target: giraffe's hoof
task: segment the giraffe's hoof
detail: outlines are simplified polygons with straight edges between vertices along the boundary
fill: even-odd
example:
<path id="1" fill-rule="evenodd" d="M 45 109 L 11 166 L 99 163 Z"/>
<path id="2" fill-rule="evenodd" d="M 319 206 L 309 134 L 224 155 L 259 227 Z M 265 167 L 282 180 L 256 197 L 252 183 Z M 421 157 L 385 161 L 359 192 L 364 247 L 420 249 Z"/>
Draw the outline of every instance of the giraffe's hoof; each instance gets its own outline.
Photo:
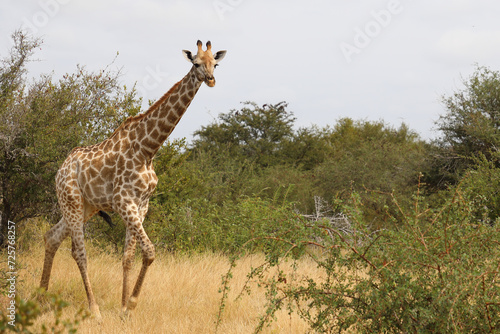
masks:
<path id="1" fill-rule="evenodd" d="M 131 313 L 128 309 L 124 308 L 123 308 L 120 316 L 121 320 L 125 322 L 126 321 L 131 318 Z"/>
<path id="2" fill-rule="evenodd" d="M 137 298 L 132 296 L 128 301 L 127 306 L 127 311 L 131 311 L 134 310 L 137 304 Z"/>
<path id="3" fill-rule="evenodd" d="M 31 298 L 36 300 L 39 303 L 45 302 L 47 299 L 47 289 L 45 288 L 38 288 L 37 290 L 32 293 Z"/>
<path id="4" fill-rule="evenodd" d="M 98 306 L 96 305 L 92 307 L 91 308 L 91 318 L 95 319 L 96 320 L 98 324 L 102 324 L 103 320 Z"/>
<path id="5" fill-rule="evenodd" d="M 93 317 L 100 326 L 103 322 L 103 319 L 101 315 L 99 314 L 95 315 Z"/>
<path id="6" fill-rule="evenodd" d="M 137 298 L 135 297 L 130 297 L 127 303 L 127 306 L 122 307 L 121 318 L 124 321 L 128 320 L 131 316 L 131 310 L 132 312 L 135 308 L 137 304 Z"/>

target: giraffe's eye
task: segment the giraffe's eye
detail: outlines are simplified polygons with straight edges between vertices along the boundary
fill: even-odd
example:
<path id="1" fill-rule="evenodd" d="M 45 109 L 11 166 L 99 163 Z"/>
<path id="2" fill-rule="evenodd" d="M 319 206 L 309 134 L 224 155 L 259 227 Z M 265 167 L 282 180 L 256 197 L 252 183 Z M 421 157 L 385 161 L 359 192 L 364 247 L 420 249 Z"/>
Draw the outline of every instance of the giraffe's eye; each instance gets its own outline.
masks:
<path id="1" fill-rule="evenodd" d="M 197 69 L 200 65 L 200 64 L 194 63 L 194 65 Z"/>
<path id="2" fill-rule="evenodd" d="M 219 65 L 217 64 L 215 64 L 214 67 L 215 68 Z"/>

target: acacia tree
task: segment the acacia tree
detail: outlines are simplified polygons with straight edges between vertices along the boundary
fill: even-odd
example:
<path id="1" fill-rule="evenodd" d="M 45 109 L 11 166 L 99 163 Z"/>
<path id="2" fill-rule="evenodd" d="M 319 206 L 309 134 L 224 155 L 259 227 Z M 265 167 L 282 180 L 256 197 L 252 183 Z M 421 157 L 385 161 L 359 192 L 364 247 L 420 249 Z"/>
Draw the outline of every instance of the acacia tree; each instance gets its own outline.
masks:
<path id="1" fill-rule="evenodd" d="M 21 224 L 23 220 L 52 212 L 56 206 L 54 178 L 60 164 L 73 147 L 95 143 L 103 139 L 129 115 L 137 113 L 140 105 L 133 90 L 129 91 L 119 85 L 119 72 L 112 72 L 108 68 L 94 73 L 89 72 L 83 67 L 77 67 L 76 73 L 64 75 L 59 81 L 53 80 L 52 75 L 44 75 L 28 84 L 26 66 L 41 43 L 40 39 L 34 38 L 22 31 L 15 31 L 12 36 L 14 44 L 8 57 L 3 59 L 0 69 L 0 192 L 1 234 L 5 235 L 8 219 Z"/>

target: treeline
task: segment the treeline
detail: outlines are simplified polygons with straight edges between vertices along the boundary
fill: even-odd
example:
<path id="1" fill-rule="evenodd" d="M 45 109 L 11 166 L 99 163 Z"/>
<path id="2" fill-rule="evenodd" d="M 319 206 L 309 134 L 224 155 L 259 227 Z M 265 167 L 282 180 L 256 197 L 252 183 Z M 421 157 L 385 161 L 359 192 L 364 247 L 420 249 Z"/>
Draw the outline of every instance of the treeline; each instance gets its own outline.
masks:
<path id="1" fill-rule="evenodd" d="M 355 193 L 362 203 L 364 220 L 370 223 L 373 229 L 398 228 L 402 220 L 401 214 L 414 205 L 414 194 L 418 193 L 433 207 L 438 207 L 452 194 L 458 185 L 473 198 L 477 208 L 471 214 L 478 220 L 492 225 L 500 213 L 499 199 L 500 179 L 497 145 L 498 125 L 492 124 L 493 115 L 478 112 L 469 118 L 457 120 L 463 112 L 456 103 L 465 97 L 477 99 L 468 91 L 463 91 L 450 98 L 445 98 L 448 113 L 437 124 L 444 133 L 441 139 L 431 142 L 423 140 L 404 123 L 397 129 L 382 122 L 357 121 L 349 118 L 340 119 L 332 126 L 295 129 L 293 115 L 285 102 L 260 106 L 248 101 L 239 109 L 220 115 L 216 121 L 198 130 L 192 143 L 179 142 L 171 143 L 160 152 L 156 162 L 156 169 L 160 179 L 151 211 L 151 222 L 165 221 L 161 235 L 167 247 L 196 247 L 202 244 L 207 231 L 203 231 L 198 224 L 213 213 L 218 217 L 231 214 L 238 205 L 250 201 L 267 201 L 276 207 L 285 203 L 291 204 L 298 213 L 311 214 L 316 210 L 314 198 L 318 196 L 328 202 L 334 212 L 341 212 L 343 204 Z M 498 73 L 479 67 L 470 80 L 483 87 L 469 87 L 465 89 L 490 89 Z M 248 224 L 244 217 L 234 217 L 232 224 Z M 209 225 L 220 226 L 225 222 L 216 218 Z M 500 81 L 495 90 L 492 95 L 500 93 Z M 242 234 L 239 229 L 230 233 Z M 481 125 L 489 128 L 477 129 Z M 192 231 L 185 235 L 183 231 Z"/>

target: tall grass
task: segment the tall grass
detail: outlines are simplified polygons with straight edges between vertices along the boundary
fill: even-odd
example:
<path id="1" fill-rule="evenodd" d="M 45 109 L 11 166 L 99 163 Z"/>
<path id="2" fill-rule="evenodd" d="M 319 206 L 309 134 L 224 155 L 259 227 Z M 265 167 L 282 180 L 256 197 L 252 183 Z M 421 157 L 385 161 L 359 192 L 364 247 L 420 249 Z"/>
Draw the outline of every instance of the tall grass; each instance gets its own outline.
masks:
<path id="1" fill-rule="evenodd" d="M 120 255 L 106 253 L 91 245 L 87 245 L 88 250 L 90 278 L 103 318 L 103 323 L 99 324 L 90 318 L 80 323 L 77 333 L 211 333 L 215 331 L 221 297 L 221 278 L 227 271 L 230 265 L 229 260 L 226 256 L 210 253 L 190 255 L 176 255 L 160 254 L 150 268 L 136 309 L 130 318 L 125 321 L 121 319 L 121 302 L 122 268 Z M 257 325 L 264 309 L 266 298 L 264 291 L 254 287 L 251 295 L 240 295 L 251 267 L 259 266 L 265 258 L 261 255 L 252 255 L 240 259 L 234 271 L 226 306 L 218 328 L 218 333 L 252 333 Z M 71 254 L 69 240 L 61 246 L 55 259 L 49 290 L 70 304 L 61 313 L 61 319 L 70 319 L 82 308 L 87 308 L 87 301 L 80 274 Z M 22 278 L 19 289 L 22 298 L 31 298 L 38 286 L 43 263 L 43 248 L 37 246 L 19 255 L 23 270 L 19 271 Z M 294 314 L 290 315 L 285 311 L 276 314 L 276 320 L 264 333 L 303 333 L 308 331 L 307 323 Z M 303 259 L 298 265 L 298 275 L 312 275 L 319 280 L 322 275 L 313 262 Z M 50 306 L 45 302 L 40 306 L 45 312 L 37 318 L 33 332 L 38 334 L 42 325 L 53 322 L 54 314 L 49 310 Z M 139 256 L 134 267 L 138 273 L 140 266 Z"/>

